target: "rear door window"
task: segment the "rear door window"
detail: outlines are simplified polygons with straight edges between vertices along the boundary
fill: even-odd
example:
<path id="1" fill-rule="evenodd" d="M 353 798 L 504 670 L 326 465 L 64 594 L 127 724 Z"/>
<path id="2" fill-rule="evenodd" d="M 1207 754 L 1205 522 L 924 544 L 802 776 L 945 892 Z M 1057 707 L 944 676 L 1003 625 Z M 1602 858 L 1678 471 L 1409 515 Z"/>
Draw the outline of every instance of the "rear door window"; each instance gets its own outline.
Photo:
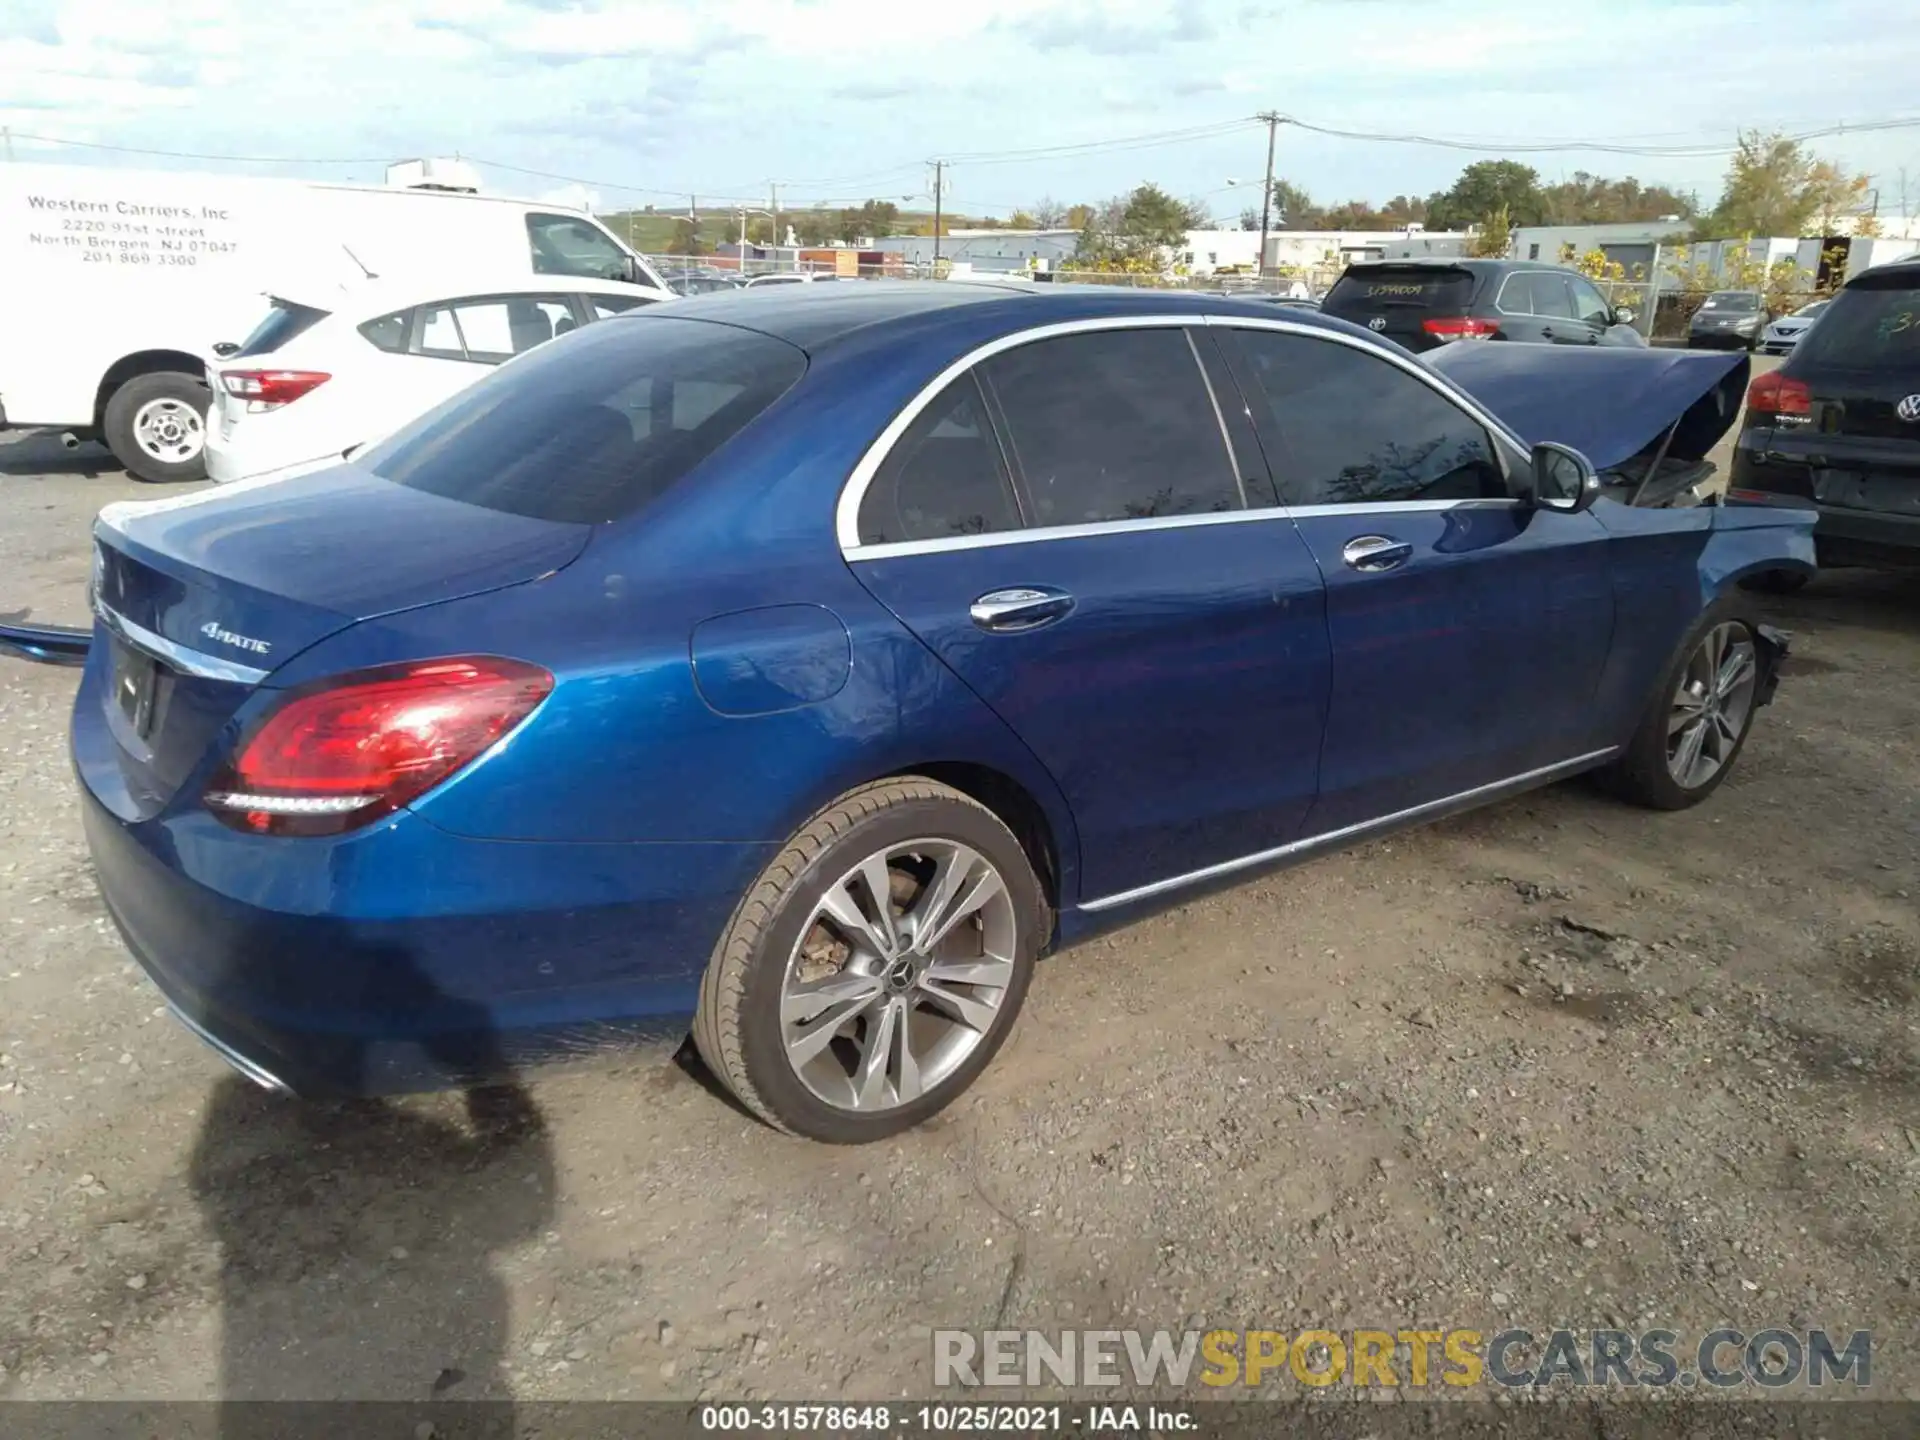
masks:
<path id="1" fill-rule="evenodd" d="M 638 510 L 671 487 L 750 423 L 803 375 L 807 359 L 798 348 L 754 331 L 654 314 L 612 324 L 587 326 L 566 344 L 545 349 L 469 387 L 360 456 L 357 462 L 390 482 L 480 506 L 546 520 L 597 524 Z"/>
<path id="2" fill-rule="evenodd" d="M 917 418 L 892 448 L 861 501 L 859 520 L 860 543 L 870 545 L 993 533 L 1020 528 L 1020 516 L 997 440 L 987 419 L 977 381 L 970 373 L 951 383 Z"/>
<path id="3" fill-rule="evenodd" d="M 273 353 L 327 317 L 329 311 L 275 297 L 270 309 L 230 359 L 257 356 Z"/>
<path id="4" fill-rule="evenodd" d="M 1166 327 L 1078 334 L 1024 345 L 986 361 L 982 367 L 1001 412 L 1035 527 L 1049 527 L 1222 512 L 1243 508 L 1244 501 L 1213 401 L 1185 330 Z"/>
<path id="5" fill-rule="evenodd" d="M 358 328 L 359 333 L 378 349 L 390 353 L 403 353 L 407 350 L 412 326 L 413 310 L 404 310 L 363 322 Z"/>
<path id="6" fill-rule="evenodd" d="M 456 299 L 425 307 L 416 353 L 431 358 L 462 360 L 495 365 L 565 332 L 556 328 L 564 323 L 571 329 L 574 315 L 569 300 L 561 294 L 476 297 Z"/>

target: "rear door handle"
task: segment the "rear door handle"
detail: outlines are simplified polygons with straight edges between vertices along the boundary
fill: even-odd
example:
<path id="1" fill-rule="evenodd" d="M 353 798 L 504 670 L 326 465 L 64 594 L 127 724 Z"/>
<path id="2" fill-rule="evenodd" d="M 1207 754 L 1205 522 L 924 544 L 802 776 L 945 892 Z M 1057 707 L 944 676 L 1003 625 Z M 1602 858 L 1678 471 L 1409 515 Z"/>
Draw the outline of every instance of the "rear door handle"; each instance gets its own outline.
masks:
<path id="1" fill-rule="evenodd" d="M 970 607 L 970 618 L 977 627 L 992 632 L 1007 633 L 1033 629 L 1065 617 L 1074 607 L 1074 598 L 1065 592 L 1051 587 L 1015 587 L 989 592 L 978 597 Z"/>
<path id="2" fill-rule="evenodd" d="M 1377 572 L 1395 569 L 1402 565 L 1411 557 L 1413 550 L 1411 543 L 1397 541 L 1385 536 L 1370 535 L 1353 538 L 1343 548 L 1342 557 L 1348 567 L 1358 571 Z"/>

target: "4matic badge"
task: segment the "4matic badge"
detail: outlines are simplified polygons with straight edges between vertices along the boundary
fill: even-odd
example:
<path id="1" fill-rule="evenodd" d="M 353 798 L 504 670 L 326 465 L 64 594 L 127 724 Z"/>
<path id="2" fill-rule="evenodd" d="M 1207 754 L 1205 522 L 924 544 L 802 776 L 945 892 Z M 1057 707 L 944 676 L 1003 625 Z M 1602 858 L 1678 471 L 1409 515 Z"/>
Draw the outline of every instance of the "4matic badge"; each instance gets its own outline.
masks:
<path id="1" fill-rule="evenodd" d="M 243 650 L 263 655 L 268 654 L 271 648 L 270 643 L 235 633 L 220 626 L 218 622 L 211 621 L 200 627 L 200 633 L 227 645 Z"/>

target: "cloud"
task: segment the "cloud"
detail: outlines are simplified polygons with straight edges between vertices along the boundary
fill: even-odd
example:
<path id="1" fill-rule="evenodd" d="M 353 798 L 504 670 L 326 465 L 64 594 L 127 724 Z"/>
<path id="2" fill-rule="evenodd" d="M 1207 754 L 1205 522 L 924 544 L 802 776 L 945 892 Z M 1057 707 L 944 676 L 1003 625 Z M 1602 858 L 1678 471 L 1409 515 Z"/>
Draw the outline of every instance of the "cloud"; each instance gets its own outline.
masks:
<path id="1" fill-rule="evenodd" d="M 1154 132 L 1215 127 L 1269 105 L 1341 128 L 1495 137 L 1653 133 L 1684 141 L 1729 140 L 1736 126 L 1804 123 L 1828 106 L 1855 120 L 1907 113 L 1920 39 L 1885 26 L 1879 0 L 1822 0 L 1820 25 L 1804 25 L 1805 0 L 1622 0 L 1597 9 L 1524 7 L 1502 0 L 1010 0 L 873 9 L 871 0 L 259 0 L 255 0 L 0 0 L 0 124 L 12 125 L 21 158 L 223 169 L 218 162 L 41 148 L 22 134 L 212 155 L 286 156 L 286 165 L 227 165 L 235 171 L 378 179 L 383 158 L 464 153 L 505 190 L 539 190 L 579 176 L 609 206 L 753 197 L 775 176 L 793 204 L 899 195 L 921 187 L 925 156 L 1081 146 Z M 1049 191 L 1067 201 L 1099 199 L 1150 178 L 1177 195 L 1206 190 L 1264 160 L 1265 130 L 1252 125 L 1175 144 L 1086 149 L 1037 161 L 1002 156 L 956 167 L 955 193 L 1007 210 Z M 1314 192 L 1384 196 L 1444 188 L 1474 153 L 1323 137 L 1290 128 L 1281 132 L 1280 170 Z M 1567 153 L 1527 156 L 1548 178 L 1577 167 L 1716 192 L 1724 162 Z M 1796 90 L 1756 90 L 1748 69 L 1699 65 L 1730 42 L 1730 22 L 1751 33 L 1795 33 Z M 1817 148 L 1858 170 L 1897 174 L 1920 130 L 1821 141 Z"/>

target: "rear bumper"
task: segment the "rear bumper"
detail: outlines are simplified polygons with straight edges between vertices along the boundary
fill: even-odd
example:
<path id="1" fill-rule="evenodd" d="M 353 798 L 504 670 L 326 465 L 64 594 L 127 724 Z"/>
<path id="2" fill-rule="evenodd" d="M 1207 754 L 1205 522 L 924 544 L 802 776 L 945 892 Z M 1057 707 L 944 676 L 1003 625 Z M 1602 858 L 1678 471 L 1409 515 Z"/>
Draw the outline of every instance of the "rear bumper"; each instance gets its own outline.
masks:
<path id="1" fill-rule="evenodd" d="M 1812 463 L 1778 456 L 1769 430 L 1745 430 L 1735 449 L 1728 496 L 1733 503 L 1774 504 L 1813 511 L 1819 516 L 1815 533 L 1821 565 L 1920 565 L 1920 515 L 1820 504 L 1812 498 Z M 1821 465 L 1873 474 L 1902 473 L 1876 464 L 1872 453 L 1848 454 L 1833 437 L 1818 437 Z"/>
<path id="2" fill-rule="evenodd" d="M 336 451 L 289 460 L 286 446 L 250 444 L 240 437 L 221 437 L 217 424 L 209 427 L 204 453 L 208 478 L 218 484 L 249 480 L 288 478 L 340 463 L 340 455 Z"/>
<path id="3" fill-rule="evenodd" d="M 456 1087 L 505 1079 L 532 1063 L 685 1034 L 704 966 L 737 900 L 774 847 L 756 845 L 515 843 L 457 838 L 409 812 L 354 836 L 312 840 L 245 836 L 228 830 L 190 801 L 178 801 L 150 820 L 126 820 L 90 719 L 84 687 L 74 737 L 84 828 L 103 900 L 130 951 L 186 1025 L 256 1083 L 302 1095 L 364 1095 Z"/>

